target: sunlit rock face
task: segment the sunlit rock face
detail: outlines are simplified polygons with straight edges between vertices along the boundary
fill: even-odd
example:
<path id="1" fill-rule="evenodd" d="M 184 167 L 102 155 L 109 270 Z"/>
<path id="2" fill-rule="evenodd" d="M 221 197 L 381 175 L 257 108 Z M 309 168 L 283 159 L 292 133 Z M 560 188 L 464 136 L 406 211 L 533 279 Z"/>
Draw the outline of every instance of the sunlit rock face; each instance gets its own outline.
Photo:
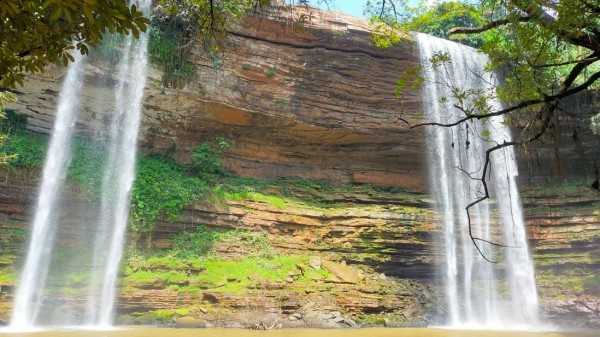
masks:
<path id="1" fill-rule="evenodd" d="M 142 129 L 142 150 L 148 152 L 174 152 L 176 158 L 186 161 L 190 151 L 202 142 L 222 135 L 232 146 L 224 158 L 227 167 L 239 174 L 266 178 L 297 177 L 328 180 L 340 183 L 362 183 L 399 186 L 414 191 L 426 191 L 422 134 L 423 130 L 411 131 L 399 117 L 409 120 L 420 112 L 420 99 L 413 91 L 401 99 L 394 95 L 397 77 L 401 72 L 418 66 L 418 55 L 411 44 L 390 49 L 379 49 L 371 44 L 367 22 L 349 16 L 312 9 L 294 9 L 294 11 L 270 11 L 250 18 L 224 41 L 222 59 L 208 58 L 201 50 L 196 50 L 192 59 L 196 67 L 196 75 L 181 89 L 164 88 L 159 70 L 152 71 L 146 88 Z M 64 71 L 55 67 L 42 76 L 29 79 L 20 98 L 19 106 L 30 118 L 30 129 L 48 134 L 52 123 L 56 96 Z M 111 71 L 111 65 L 97 64 L 86 69 L 88 83 L 93 83 L 82 98 L 88 112 L 80 122 L 91 133 L 103 123 L 107 115 L 104 105 L 113 79 L 96 80 L 95 74 Z M 300 26 L 291 23 L 300 16 L 301 12 L 312 17 Z"/>

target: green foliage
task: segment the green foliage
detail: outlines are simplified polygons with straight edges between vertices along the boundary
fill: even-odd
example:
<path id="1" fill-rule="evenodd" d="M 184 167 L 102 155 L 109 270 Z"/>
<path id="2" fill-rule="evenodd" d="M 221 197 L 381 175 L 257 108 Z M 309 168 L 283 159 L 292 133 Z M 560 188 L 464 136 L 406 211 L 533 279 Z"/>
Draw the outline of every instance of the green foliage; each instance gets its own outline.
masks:
<path id="1" fill-rule="evenodd" d="M 373 37 L 377 46 L 386 47 L 398 44 L 403 34 L 410 30 L 414 30 L 452 39 L 478 48 L 490 56 L 490 62 L 484 70 L 502 74 L 504 80 L 495 91 L 484 92 L 462 87 L 463 83 L 448 83 L 454 90 L 454 97 L 446 97 L 443 103 L 455 106 L 464 111 L 467 117 L 480 119 L 494 112 L 502 112 L 512 119 L 506 123 L 516 127 L 521 126 L 530 129 L 522 133 L 524 143 L 537 139 L 547 130 L 550 120 L 566 112 L 558 107 L 557 100 L 589 88 L 598 88 L 600 81 L 600 42 L 600 6 L 586 0 L 567 0 L 556 2 L 545 0 L 519 1 L 457 1 L 445 2 L 433 7 L 426 6 L 426 1 L 415 2 L 402 0 L 377 0 L 368 2 L 368 10 L 376 27 Z M 503 101 L 505 109 L 493 111 L 486 101 L 495 96 Z M 430 66 L 442 69 L 448 60 L 439 58 L 431 60 Z M 408 81 L 401 77 L 397 93 L 407 86 Z M 577 112 L 567 110 L 567 114 Z"/>
<path id="2" fill-rule="evenodd" d="M 475 47 L 480 47 L 483 43 L 483 37 L 479 35 L 459 35 L 449 36 L 445 33 L 451 28 L 456 27 L 477 27 L 485 24 L 485 20 L 480 9 L 472 4 L 454 1 L 449 2 L 443 2 L 432 8 L 425 8 L 422 13 L 413 18 L 405 24 L 403 28 L 412 31 L 420 32 L 447 39 L 451 38 L 461 43 Z"/>
<path id="3" fill-rule="evenodd" d="M 238 229 L 222 233 L 219 237 L 220 244 L 229 247 L 236 247 L 241 248 L 246 255 L 246 257 L 252 257 L 270 259 L 276 256 L 274 247 L 271 244 L 265 232 L 259 232 L 243 231 Z"/>
<path id="4" fill-rule="evenodd" d="M 411 90 L 416 90 L 420 88 L 424 81 L 423 77 L 418 74 L 422 71 L 420 66 L 418 67 L 414 67 L 407 70 L 401 73 L 399 78 L 396 83 L 397 85 L 395 91 L 395 96 L 401 96 L 406 88 L 410 86 Z"/>
<path id="5" fill-rule="evenodd" d="M 277 68 L 273 66 L 266 71 L 266 73 L 267 77 L 272 78 L 276 76 L 277 72 Z"/>
<path id="6" fill-rule="evenodd" d="M 189 60 L 191 55 L 192 44 L 185 41 L 184 32 L 177 26 L 173 27 L 164 25 L 160 25 L 150 30 L 150 37 L 148 46 L 150 58 L 150 62 L 160 67 L 162 71 L 162 79 L 164 87 L 180 88 L 193 77 L 195 70 L 194 64 Z"/>
<path id="7" fill-rule="evenodd" d="M 12 110 L 6 111 L 6 104 L 16 102 L 18 98 L 13 94 L 9 92 L 0 92 L 0 132 L 4 133 L 6 132 L 10 132 L 12 128 L 25 126 L 26 118 L 18 115 Z"/>
<path id="8" fill-rule="evenodd" d="M 31 168 L 41 167 L 43 165 L 48 141 L 47 142 L 47 137 L 33 134 L 20 128 L 11 133 L 9 138 L 4 143 L 0 145 L 0 153 L 8 154 L 10 155 L 6 155 L 6 163 L 10 166 L 14 167 Z"/>
<path id="9" fill-rule="evenodd" d="M 161 11 L 156 12 L 155 24 L 174 26 L 178 26 L 180 31 L 185 33 L 183 46 L 190 41 L 197 41 L 201 46 L 205 46 L 205 52 L 219 51 L 220 47 L 220 42 L 227 34 L 230 28 L 246 15 L 252 11 L 262 6 L 270 5 L 271 0 L 229 0 L 215 1 L 193 0 L 158 0 L 156 5 L 160 5 Z"/>
<path id="10" fill-rule="evenodd" d="M 48 63 L 60 61 L 66 64 L 74 59 L 70 53 L 75 49 L 86 55 L 90 48 L 98 46 L 102 40 L 104 31 L 120 34 L 132 34 L 137 37 L 141 31 L 145 31 L 148 21 L 137 9 L 135 5 L 128 7 L 126 1 L 103 0 L 12 0 L 0 2 L 0 16 L 3 22 L 0 32 L 0 86 L 12 88 L 18 84 L 22 85 L 25 73 L 41 72 Z"/>
<path id="11" fill-rule="evenodd" d="M 171 239 L 173 253 L 182 258 L 200 257 L 208 255 L 213 252 L 214 243 L 220 238 L 219 232 L 208 232 L 205 226 L 198 226 L 194 232 L 183 231 Z"/>
<path id="12" fill-rule="evenodd" d="M 145 156 L 138 159 L 137 177 L 132 190 L 130 220 L 131 230 L 137 233 L 149 233 L 153 230 L 156 220 L 163 214 L 167 220 L 173 221 L 178 217 L 182 208 L 186 205 L 196 200 L 202 193 L 207 191 L 207 186 L 205 182 L 199 179 L 187 176 L 185 167 L 171 159 L 157 156 Z"/>
<path id="13" fill-rule="evenodd" d="M 198 226 L 195 232 L 183 231 L 171 238 L 171 253 L 180 258 L 190 259 L 191 258 L 199 258 L 214 259 L 216 255 L 215 246 L 217 243 L 223 247 L 233 247 L 238 251 L 243 252 L 244 258 L 248 257 L 269 258 L 274 257 L 274 250 L 267 237 L 265 232 L 254 232 L 238 230 L 232 230 L 224 233 L 212 231 L 208 231 L 205 226 Z"/>
<path id="14" fill-rule="evenodd" d="M 230 148 L 230 145 L 221 137 L 217 137 L 214 143 L 205 142 L 194 149 L 191 154 L 191 163 L 189 168 L 192 173 L 208 183 L 214 183 L 219 178 L 226 176 L 226 172 L 222 164 L 221 159 L 224 151 Z"/>
<path id="15" fill-rule="evenodd" d="M 446 34 L 449 29 L 455 27 L 477 27 L 486 23 L 481 7 L 465 1 L 446 1 L 431 7 L 429 1 L 422 0 L 416 1 L 394 0 L 367 1 L 367 12 L 370 16 L 375 29 L 372 39 L 376 47 L 385 48 L 400 44 L 404 40 L 413 40 L 407 32 L 420 32 L 447 39 L 451 38 L 467 45 L 477 47 L 482 44 L 482 37 L 478 35 L 473 36 L 469 35 L 451 36 Z"/>
<path id="16" fill-rule="evenodd" d="M 7 138 L 7 136 L 3 133 L 10 131 L 5 126 L 10 125 L 4 121 L 3 121 L 6 117 L 5 107 L 7 103 L 16 102 L 16 97 L 14 94 L 6 92 L 0 92 L 0 147 L 3 145 Z M 9 159 L 15 156 L 4 152 L 0 152 L 0 166 L 5 165 Z"/>

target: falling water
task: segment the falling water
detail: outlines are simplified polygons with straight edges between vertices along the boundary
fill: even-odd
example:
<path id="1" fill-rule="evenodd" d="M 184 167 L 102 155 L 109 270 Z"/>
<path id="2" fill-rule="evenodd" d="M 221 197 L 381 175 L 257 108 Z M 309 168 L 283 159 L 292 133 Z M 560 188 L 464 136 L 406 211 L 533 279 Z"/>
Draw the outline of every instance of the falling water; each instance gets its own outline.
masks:
<path id="1" fill-rule="evenodd" d="M 130 192 L 134 181 L 137 140 L 146 75 L 148 36 L 142 33 L 137 41 L 129 35 L 122 49 L 122 58 L 118 68 L 118 83 L 115 89 L 115 106 L 106 140 L 106 158 L 103 170 L 102 188 L 95 232 L 95 240 L 89 280 L 86 310 L 67 317 L 55 318 L 61 313 L 54 313 L 51 319 L 39 319 L 40 313 L 50 306 L 45 284 L 48 276 L 60 212 L 59 200 L 70 159 L 71 141 L 78 108 L 78 98 L 81 93 L 84 58 L 75 52 L 75 60 L 69 67 L 59 99 L 55 124 L 45 163 L 42 183 L 35 215 L 30 246 L 15 299 L 11 328 L 27 329 L 40 324 L 64 324 L 103 327 L 112 325 L 118 269 L 122 253 L 123 241 L 128 218 Z M 133 1 L 143 13 L 149 13 L 152 0 Z M 71 312 L 78 311 L 81 306 L 73 305 Z"/>
<path id="2" fill-rule="evenodd" d="M 148 34 L 142 33 L 137 41 L 131 36 L 127 39 L 119 67 L 119 81 L 115 95 L 116 105 L 111 124 L 108 146 L 108 157 L 105 165 L 102 186 L 101 211 L 95 243 L 92 284 L 90 288 L 90 297 L 88 301 L 88 324 L 104 326 L 112 325 L 114 302 L 118 269 L 121 258 L 124 238 L 129 212 L 130 191 L 135 177 L 135 164 L 138 132 L 141 115 L 142 101 L 146 78 L 147 52 Z M 143 13 L 149 13 L 152 0 L 140 0 L 140 8 Z"/>
<path id="3" fill-rule="evenodd" d="M 433 194 L 438 198 L 437 205 L 444 222 L 444 255 L 446 260 L 443 273 L 450 325 L 454 327 L 513 328 L 534 327 L 538 321 L 538 302 L 532 261 L 529 255 L 520 199 L 516 184 L 517 170 L 513 147 L 506 147 L 494 152 L 490 159 L 492 165 L 487 178 L 491 198 L 470 208 L 472 236 L 481 240 L 472 240 L 469 231 L 469 221 L 465 207 L 485 194 L 482 183 L 478 179 L 482 174 L 486 150 L 495 145 L 511 141 L 510 129 L 506 127 L 502 115 L 485 120 L 463 123 L 455 127 L 434 127 L 426 139 L 431 150 L 429 167 Z M 465 116 L 464 112 L 454 107 L 452 88 L 481 90 L 481 94 L 493 92 L 495 79 L 483 71 L 488 58 L 474 49 L 452 42 L 423 34 L 416 34 L 425 81 L 424 96 L 429 98 L 424 104 L 427 117 L 435 122 L 445 124 L 454 122 Z M 435 55 L 447 55 L 451 61 L 437 64 L 430 62 Z M 502 106 L 495 98 L 487 101 L 493 110 L 497 110 Z M 489 242 L 498 243 L 505 247 L 494 246 Z"/>
<path id="4" fill-rule="evenodd" d="M 58 102 L 56 118 L 43 170 L 43 177 L 33 221 L 33 227 L 28 252 L 15 298 L 11 323 L 11 327 L 23 328 L 32 327 L 38 316 L 43 302 L 45 285 L 50 262 L 49 258 L 52 251 L 57 222 L 57 200 L 62 188 L 70 158 L 70 146 L 78 103 L 78 93 L 82 83 L 81 76 L 84 62 L 81 55 L 74 53 L 74 61 L 69 65 Z"/>

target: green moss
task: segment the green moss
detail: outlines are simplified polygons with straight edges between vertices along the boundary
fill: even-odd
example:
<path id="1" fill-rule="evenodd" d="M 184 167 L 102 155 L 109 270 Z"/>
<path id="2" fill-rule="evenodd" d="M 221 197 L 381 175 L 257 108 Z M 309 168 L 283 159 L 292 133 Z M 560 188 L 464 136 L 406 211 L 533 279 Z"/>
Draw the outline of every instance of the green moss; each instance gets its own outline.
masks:
<path id="1" fill-rule="evenodd" d="M 206 261 L 205 265 L 206 269 L 197 276 L 194 283 L 210 288 L 216 288 L 220 291 L 229 292 L 239 292 L 245 289 L 260 287 L 261 282 L 283 282 L 288 277 L 288 272 L 297 273 L 296 263 L 307 263 L 307 258 L 299 256 L 278 256 L 273 259 L 255 258 L 247 258 L 240 261 Z"/>
<path id="2" fill-rule="evenodd" d="M 589 275 L 583 279 L 583 284 L 586 291 L 586 292 L 591 293 L 600 294 L 600 275 Z"/>
<path id="3" fill-rule="evenodd" d="M 0 285 L 14 285 L 15 283 L 16 277 L 16 273 L 11 269 L 4 269 L 0 270 Z"/>
<path id="4" fill-rule="evenodd" d="M 307 264 L 309 257 L 297 255 L 279 255 L 268 258 L 249 255 L 245 258 L 233 260 L 216 259 L 212 260 L 200 260 L 193 262 L 198 271 L 190 272 L 162 271 L 150 268 L 156 267 L 156 263 L 137 263 L 137 271 L 131 273 L 123 278 L 122 283 L 127 289 L 140 288 L 166 288 L 170 290 L 188 293 L 196 293 L 203 289 L 212 289 L 224 292 L 238 293 L 244 290 L 261 288 L 263 284 L 277 282 L 284 283 L 287 278 L 292 277 L 296 282 L 310 284 L 316 280 L 330 278 L 331 274 L 323 269 L 319 270 L 308 268 L 305 273 L 301 274 L 297 266 Z M 189 261 L 171 255 L 169 265 L 178 266 L 187 265 Z M 162 261 L 166 258 L 152 257 L 147 260 Z M 297 288 L 298 291 L 303 291 L 307 288 Z M 165 266 L 162 262 L 160 269 Z M 130 270 L 134 269 L 129 266 Z"/>
<path id="5" fill-rule="evenodd" d="M 273 66 L 274 67 L 270 67 L 266 72 L 266 75 L 270 78 L 276 77 L 275 76 L 277 73 L 277 68 Z"/>
<path id="6" fill-rule="evenodd" d="M 593 272 L 586 268 L 575 268 L 560 272 L 552 270 L 536 270 L 536 283 L 542 297 L 557 299 L 571 298 L 589 291 L 585 280 L 592 280 L 591 276 L 595 275 Z"/>
<path id="7" fill-rule="evenodd" d="M 137 271 L 123 278 L 122 282 L 127 286 L 139 288 L 163 288 L 169 285 L 180 285 L 189 283 L 189 275 L 179 272 L 172 271 L 168 272 L 157 272 L 140 270 L 142 271 Z"/>

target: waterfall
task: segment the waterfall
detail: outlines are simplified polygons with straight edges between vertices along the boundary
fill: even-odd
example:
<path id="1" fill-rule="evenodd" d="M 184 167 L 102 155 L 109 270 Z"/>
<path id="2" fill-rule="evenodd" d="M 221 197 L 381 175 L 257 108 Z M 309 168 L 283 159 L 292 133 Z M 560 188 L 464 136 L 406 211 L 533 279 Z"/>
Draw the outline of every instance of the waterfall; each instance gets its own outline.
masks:
<path id="1" fill-rule="evenodd" d="M 88 270 L 80 272 L 89 275 L 85 310 L 81 311 L 82 305 L 74 304 L 64 315 L 53 307 L 48 297 L 47 282 L 56 233 L 60 224 L 60 196 L 69 163 L 75 123 L 78 112 L 78 98 L 81 94 L 84 59 L 79 53 L 74 53 L 75 61 L 69 65 L 67 73 L 59 99 L 55 123 L 44 167 L 42 181 L 34 217 L 31 239 L 27 256 L 15 298 L 11 328 L 28 329 L 41 324 L 50 325 L 81 325 L 104 327 L 112 325 L 117 279 L 128 218 L 130 193 L 135 176 L 135 164 L 138 133 L 146 75 L 148 35 L 142 32 L 138 40 L 128 35 L 122 48 L 122 57 L 118 67 L 118 83 L 115 89 L 115 106 L 107 134 L 102 136 L 106 141 L 100 204 L 95 219 L 85 219 L 95 225 L 91 262 L 85 265 Z M 143 13 L 149 14 L 152 0 L 133 1 Z M 51 314 L 41 315 L 41 311 L 53 310 Z"/>
<path id="2" fill-rule="evenodd" d="M 480 238 L 474 244 L 469 233 L 469 223 L 465 207 L 484 194 L 482 182 L 477 180 L 482 174 L 486 150 L 495 145 L 511 141 L 511 133 L 501 115 L 484 120 L 477 120 L 452 127 L 433 126 L 426 138 L 430 151 L 429 166 L 432 194 L 436 196 L 437 208 L 443 218 L 443 240 L 445 264 L 441 273 L 445 288 L 450 326 L 506 329 L 511 328 L 517 329 L 536 326 L 538 322 L 538 303 L 533 264 L 529 252 L 516 178 L 518 174 L 514 150 L 509 146 L 493 152 L 490 159 L 491 165 L 487 179 L 491 198 L 474 206 L 470 210 L 473 237 Z M 486 56 L 472 48 L 424 34 L 416 34 L 416 40 L 419 48 L 424 82 L 423 91 L 425 114 L 429 120 L 440 123 L 452 123 L 465 116 L 464 112 L 453 106 L 452 88 L 480 90 L 487 93 L 493 92 L 496 79 L 483 71 L 488 60 Z M 432 64 L 431 59 L 442 54 L 450 59 L 442 65 Z M 501 108 L 500 102 L 492 98 L 487 101 L 493 111 Z M 499 243 L 505 247 L 495 246 L 487 242 Z"/>
<path id="3" fill-rule="evenodd" d="M 119 67 L 119 80 L 115 95 L 116 106 L 112 119 L 109 135 L 107 160 L 105 164 L 102 185 L 101 210 L 95 244 L 92 283 L 88 303 L 89 324 L 105 326 L 112 325 L 112 320 L 118 270 L 121 258 L 125 231 L 128 222 L 130 193 L 135 176 L 135 168 L 137 140 L 141 115 L 142 101 L 146 79 L 147 52 L 148 34 L 142 33 L 137 41 L 130 35 L 125 44 L 122 58 Z M 152 0 L 141 0 L 140 8 L 144 14 L 149 12 Z"/>
<path id="4" fill-rule="evenodd" d="M 33 220 L 33 227 L 27 255 L 15 295 L 11 327 L 23 328 L 32 327 L 36 321 L 43 303 L 45 285 L 47 277 L 57 224 L 57 200 L 62 188 L 70 158 L 71 141 L 78 103 L 78 94 L 82 84 L 83 57 L 79 53 L 75 53 L 73 62 L 69 65 L 64 83 L 59 97 L 55 122 L 43 170 L 43 176 Z"/>

